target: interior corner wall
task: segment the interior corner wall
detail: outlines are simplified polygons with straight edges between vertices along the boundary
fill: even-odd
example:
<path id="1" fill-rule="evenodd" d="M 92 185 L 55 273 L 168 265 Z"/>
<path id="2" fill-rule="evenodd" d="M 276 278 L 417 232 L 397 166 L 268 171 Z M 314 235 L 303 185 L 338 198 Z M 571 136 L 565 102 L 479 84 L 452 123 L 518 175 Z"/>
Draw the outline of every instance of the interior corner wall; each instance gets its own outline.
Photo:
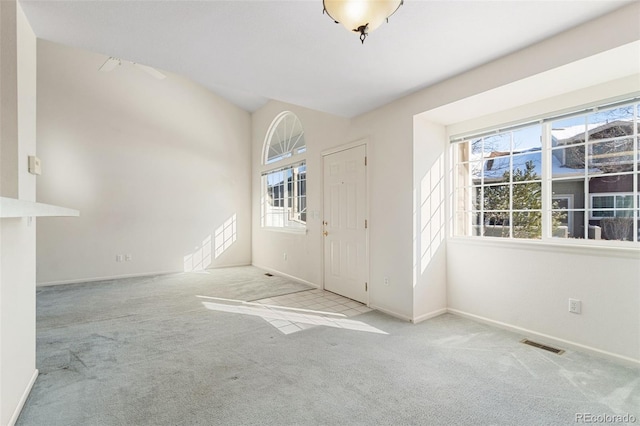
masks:
<path id="1" fill-rule="evenodd" d="M 449 233 L 449 213 L 446 205 L 451 201 L 447 186 L 450 170 L 448 163 L 446 131 L 445 126 L 430 122 L 418 114 L 414 119 L 413 172 L 414 203 L 413 258 L 413 321 L 417 322 L 447 312 L 446 238 Z"/>
<path id="2" fill-rule="evenodd" d="M 411 216 L 412 194 L 411 184 L 412 174 L 411 160 L 412 152 L 412 118 L 406 116 L 398 120 L 393 120 L 384 112 L 352 120 L 287 104 L 272 101 L 253 114 L 253 164 L 254 168 L 253 187 L 253 261 L 254 265 L 288 275 L 322 288 L 323 265 L 322 256 L 322 151 L 360 140 L 367 140 L 369 199 L 369 251 L 370 255 L 369 286 L 369 301 L 371 306 L 406 320 L 413 320 L 413 302 L 411 240 L 412 231 Z M 261 229 L 260 210 L 261 189 L 260 172 L 262 151 L 266 133 L 273 119 L 284 110 L 292 111 L 299 117 L 305 132 L 307 147 L 307 199 L 309 215 L 306 235 Z M 389 285 L 384 284 L 384 276 L 389 277 Z M 318 212 L 317 219 L 313 212 Z"/>
<path id="3" fill-rule="evenodd" d="M 368 156 L 370 223 L 369 245 L 370 261 L 369 287 L 370 291 L 370 306 L 402 319 L 410 321 L 414 320 L 413 309 L 413 281 L 412 276 L 413 258 L 412 254 L 413 228 L 412 218 L 413 206 L 413 190 L 412 186 L 413 174 L 413 116 L 407 113 L 403 105 L 396 102 L 352 119 L 348 134 L 348 139 L 355 140 L 366 137 L 369 141 Z M 388 277 L 388 285 L 384 281 L 384 277 Z"/>
<path id="4" fill-rule="evenodd" d="M 37 196 L 39 202 L 69 206 L 80 211 L 80 218 L 63 218 L 39 224 L 37 234 L 37 280 L 39 284 L 72 282 L 247 264 L 251 262 L 251 242 L 250 193 L 251 187 L 250 114 L 187 79 L 170 74 L 164 80 L 158 80 L 126 61 L 108 73 L 97 71 L 108 57 L 45 41 L 38 40 L 38 152 L 42 162 L 42 175 L 38 177 Z M 118 263 L 116 255 L 124 255 Z"/>
<path id="5" fill-rule="evenodd" d="M 505 241 L 451 238 L 447 243 L 448 304 L 451 311 L 519 331 L 531 338 L 566 348 L 581 348 L 640 364 L 640 251 L 636 248 L 574 246 L 533 242 Z M 563 110 L 572 106 L 576 107 L 603 99 L 640 93 L 640 75 L 634 75 L 542 100 L 505 111 L 486 115 L 469 121 L 474 125 L 484 128 L 518 119 L 522 120 L 552 112 L 554 108 Z M 568 312 L 568 298 L 582 300 L 582 313 L 578 315 Z M 449 125 L 448 130 L 454 129 L 453 133 L 471 128 L 468 122 Z"/>
<path id="6" fill-rule="evenodd" d="M 448 242 L 449 307 L 455 312 L 517 330 L 528 337 L 565 348 L 581 348 L 640 363 L 640 259 L 636 253 L 617 253 L 615 249 L 592 249 L 572 250 L 565 247 L 541 247 L 513 244 L 470 243 L 453 239 Z M 568 312 L 568 298 L 582 300 L 582 312 L 579 316 Z"/>
<path id="7" fill-rule="evenodd" d="M 0 425 L 10 425 L 15 422 L 37 376 L 35 352 L 36 327 L 35 320 L 35 221 L 31 218 L 1 218 L 0 223 Z M 2 122 L 0 133 L 2 152 L 3 184 L 8 183 L 13 189 L 1 195 L 26 201 L 35 201 L 35 177 L 27 172 L 27 156 L 35 154 L 36 106 L 36 38 L 19 4 L 15 1 L 1 1 L 0 6 L 0 25 L 2 37 L 0 77 L 2 88 L 1 110 Z"/>
<path id="8" fill-rule="evenodd" d="M 640 31 L 636 18 L 640 10 L 640 4 L 634 3 L 605 16 L 475 69 L 419 91 L 352 119 L 345 124 L 336 118 L 329 119 L 321 113 L 305 111 L 310 117 L 325 117 L 318 122 L 341 123 L 333 128 L 317 129 L 318 142 L 308 143 L 309 149 L 317 149 L 314 145 L 326 147 L 368 138 L 370 201 L 369 247 L 370 251 L 370 306 L 404 319 L 417 321 L 441 310 L 445 296 L 442 290 L 442 281 L 451 281 L 443 267 L 445 257 L 448 271 L 452 266 L 447 253 L 439 247 L 425 274 L 418 280 L 414 274 L 414 267 L 424 255 L 422 244 L 414 244 L 414 233 L 419 226 L 413 215 L 421 189 L 421 175 L 444 150 L 442 143 L 423 142 L 414 138 L 414 116 L 559 67 L 577 60 L 638 40 Z M 260 183 L 257 169 L 266 131 L 276 114 L 285 108 L 297 112 L 297 107 L 274 103 L 253 114 L 253 153 L 254 157 L 253 200 L 253 263 L 320 285 L 322 273 L 320 225 L 310 221 L 308 237 L 260 230 Z M 321 199 L 320 187 L 313 188 L 313 167 L 320 167 L 320 162 L 309 166 L 309 210 L 319 209 Z M 284 249 L 299 252 L 298 263 L 282 261 Z M 320 161 L 320 152 L 308 153 L 309 161 Z M 434 120 L 430 120 L 435 125 L 449 124 Z M 384 285 L 384 277 L 389 277 L 389 285 Z M 306 131 L 306 118 L 300 117 Z M 418 163 L 421 170 L 414 169 Z"/>
<path id="9" fill-rule="evenodd" d="M 346 143 L 346 130 L 349 120 L 336 116 L 281 102 L 271 101 L 252 115 L 252 122 L 253 202 L 252 206 L 253 218 L 252 261 L 254 265 L 289 276 L 317 287 L 322 287 L 322 259 L 323 255 L 322 234 L 323 189 L 322 184 L 322 152 L 326 149 Z M 307 149 L 305 155 L 307 167 L 307 232 L 299 233 L 264 229 L 261 225 L 261 173 L 263 154 L 263 148 L 267 132 L 276 116 L 283 111 L 291 111 L 299 118 L 303 128 Z"/>

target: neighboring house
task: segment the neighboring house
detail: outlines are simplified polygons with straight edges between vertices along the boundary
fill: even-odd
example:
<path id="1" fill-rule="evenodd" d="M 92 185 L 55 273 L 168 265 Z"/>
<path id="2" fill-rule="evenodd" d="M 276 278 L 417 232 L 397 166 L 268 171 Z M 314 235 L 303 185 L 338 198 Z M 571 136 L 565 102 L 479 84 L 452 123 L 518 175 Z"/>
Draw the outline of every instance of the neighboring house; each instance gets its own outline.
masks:
<path id="1" fill-rule="evenodd" d="M 270 213 L 276 213 L 287 221 L 293 221 L 306 222 L 307 207 L 306 204 L 306 167 L 302 167 L 299 171 L 289 171 L 276 174 L 272 174 L 272 177 L 268 178 L 266 184 L 267 204 Z"/>
<path id="2" fill-rule="evenodd" d="M 632 121 L 615 120 L 605 124 L 583 125 L 553 130 L 552 143 L 552 197 L 555 209 L 567 211 L 559 217 L 560 224 L 568 228 L 567 237 L 585 238 L 585 218 L 589 226 L 589 238 L 620 239 L 633 239 L 633 210 L 634 130 Z M 507 151 L 493 151 L 485 154 L 482 163 L 483 170 L 473 170 L 473 185 L 480 185 L 480 176 L 484 175 L 484 185 L 504 182 L 510 171 L 515 174 L 527 170 L 527 164 L 533 165 L 530 182 L 542 181 L 542 148 L 536 147 L 511 153 Z M 489 223 L 494 226 L 500 223 Z"/>

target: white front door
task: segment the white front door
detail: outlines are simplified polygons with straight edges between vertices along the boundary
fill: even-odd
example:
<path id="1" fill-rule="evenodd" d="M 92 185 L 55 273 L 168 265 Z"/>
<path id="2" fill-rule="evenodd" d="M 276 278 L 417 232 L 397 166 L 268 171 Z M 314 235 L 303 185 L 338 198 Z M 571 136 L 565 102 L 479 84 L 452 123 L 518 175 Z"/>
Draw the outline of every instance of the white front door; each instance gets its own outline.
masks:
<path id="1" fill-rule="evenodd" d="M 368 267 L 366 209 L 366 148 L 364 144 L 323 156 L 324 170 L 324 219 L 323 223 L 324 245 L 324 289 L 367 304 L 367 273 Z"/>

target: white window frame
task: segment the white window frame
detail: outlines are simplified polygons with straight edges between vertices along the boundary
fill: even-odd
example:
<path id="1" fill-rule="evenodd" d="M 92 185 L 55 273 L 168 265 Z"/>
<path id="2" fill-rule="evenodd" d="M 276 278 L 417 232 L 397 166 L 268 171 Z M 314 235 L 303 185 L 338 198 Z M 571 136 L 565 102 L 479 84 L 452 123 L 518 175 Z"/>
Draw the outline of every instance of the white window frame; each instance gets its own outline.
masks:
<path id="1" fill-rule="evenodd" d="M 590 194 L 590 213 L 589 218 L 592 220 L 598 220 L 610 217 L 620 217 L 615 214 L 618 211 L 633 211 L 633 207 L 624 208 L 620 208 L 616 207 L 616 197 L 633 196 L 633 192 L 613 192 L 611 193 L 594 193 Z M 609 208 L 596 208 L 595 209 L 593 199 L 597 197 L 613 197 L 613 207 Z M 592 213 L 595 211 L 603 211 L 605 210 L 614 212 L 614 216 L 596 216 Z M 640 204 L 640 194 L 638 194 L 636 198 L 638 198 L 636 205 Z"/>
<path id="2" fill-rule="evenodd" d="M 637 249 L 640 245 L 640 235 L 638 223 L 640 219 L 640 177 L 633 179 L 633 193 L 623 193 L 629 195 L 637 194 L 634 200 L 633 211 L 634 237 L 637 241 L 597 240 L 586 238 L 553 238 L 552 233 L 552 204 L 554 196 L 552 192 L 552 148 L 558 147 L 552 147 L 551 128 L 552 121 L 575 116 L 590 114 L 597 111 L 633 105 L 633 134 L 619 137 L 633 139 L 633 156 L 636 160 L 632 171 L 611 174 L 629 174 L 633 176 L 638 176 L 640 166 L 637 161 L 640 157 L 640 133 L 638 129 L 640 122 L 640 97 L 609 103 L 605 101 L 596 103 L 581 111 L 571 112 L 560 114 L 550 114 L 510 125 L 504 128 L 486 129 L 475 134 L 455 135 L 450 137 L 453 181 L 451 207 L 453 223 L 452 232 L 454 238 L 469 238 L 474 240 L 491 241 L 524 241 L 528 243 L 550 243 L 555 245 L 612 246 Z M 480 235 L 473 235 L 473 223 L 462 223 L 458 215 L 462 212 L 471 212 L 471 194 L 465 196 L 459 189 L 468 189 L 473 186 L 460 184 L 457 166 L 465 162 L 459 160 L 458 142 L 466 143 L 471 140 L 484 136 L 503 132 L 533 125 L 539 122 L 542 126 L 542 198 L 542 239 L 515 239 L 512 234 L 507 238 L 493 238 Z M 585 227 L 590 219 L 597 220 L 601 218 L 590 217 L 593 211 L 592 196 L 607 195 L 596 193 L 588 193 L 588 185 L 585 185 L 585 204 L 584 209 Z M 586 183 L 590 177 L 600 176 L 590 174 L 588 165 L 585 165 L 584 178 Z M 465 199 L 467 207 L 463 210 L 459 209 L 460 201 Z M 593 145 L 594 141 L 587 141 L 584 149 Z M 470 154 L 467 160 L 470 165 L 472 160 Z"/>
<path id="3" fill-rule="evenodd" d="M 553 201 L 558 200 L 567 200 L 567 212 L 570 212 L 574 210 L 574 194 L 552 194 L 552 204 L 553 206 Z M 567 218 L 567 225 L 569 230 L 573 230 L 573 215 L 569 214 Z"/>
<path id="4" fill-rule="evenodd" d="M 269 160 L 269 151 L 272 139 L 277 132 L 278 127 L 283 120 L 292 119 L 299 123 L 304 136 L 304 131 L 297 116 L 292 111 L 283 111 L 274 118 L 267 132 L 263 146 L 261 173 L 261 228 L 269 230 L 284 232 L 302 233 L 306 232 L 306 220 L 301 219 L 307 212 L 306 206 L 301 210 L 299 204 L 301 196 L 306 201 L 306 183 L 307 173 L 306 154 L 307 150 L 306 143 L 301 146 L 295 145 L 288 151 L 284 150 L 282 154 L 277 158 Z M 282 206 L 276 207 L 271 206 L 269 202 L 268 183 L 268 176 L 276 173 L 284 173 L 283 181 Z M 296 177 L 296 172 L 300 167 L 304 167 L 304 194 L 297 194 L 300 182 Z M 282 219 L 276 224 L 268 219 L 269 215 L 274 216 L 274 209 L 282 209 Z M 292 170 L 292 178 L 293 194 L 289 193 L 286 175 L 288 170 Z M 289 205 L 289 199 L 293 200 L 292 205 Z"/>

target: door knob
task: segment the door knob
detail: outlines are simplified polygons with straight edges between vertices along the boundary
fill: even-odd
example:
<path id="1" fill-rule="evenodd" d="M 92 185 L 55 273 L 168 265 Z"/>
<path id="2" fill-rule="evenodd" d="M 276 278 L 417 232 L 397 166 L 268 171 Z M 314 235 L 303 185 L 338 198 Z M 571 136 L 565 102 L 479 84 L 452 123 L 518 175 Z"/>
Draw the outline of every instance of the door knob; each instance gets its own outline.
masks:
<path id="1" fill-rule="evenodd" d="M 323 235 L 326 236 L 328 235 L 328 232 L 327 231 L 323 231 Z"/>

